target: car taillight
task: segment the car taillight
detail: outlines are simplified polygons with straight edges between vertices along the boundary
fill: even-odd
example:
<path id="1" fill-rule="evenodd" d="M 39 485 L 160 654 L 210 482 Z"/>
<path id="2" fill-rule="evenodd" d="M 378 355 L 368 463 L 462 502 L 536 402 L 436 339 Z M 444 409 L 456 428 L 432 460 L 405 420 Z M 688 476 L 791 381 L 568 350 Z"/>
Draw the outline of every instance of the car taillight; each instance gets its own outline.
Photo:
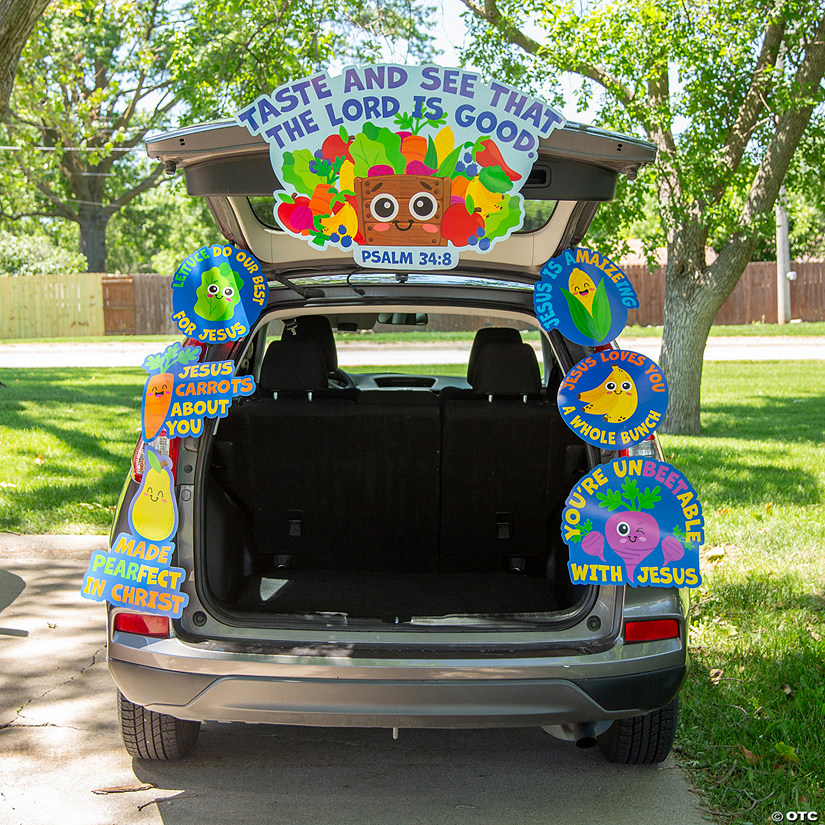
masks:
<path id="1" fill-rule="evenodd" d="M 170 439 L 164 428 L 157 437 L 148 443 L 161 456 L 168 456 L 172 463 L 171 471 L 174 478 L 179 448 L 178 439 Z M 144 440 L 139 438 L 132 456 L 131 465 L 131 474 L 134 482 L 140 482 L 144 471 L 145 459 Z"/>
<path id="2" fill-rule="evenodd" d="M 171 634 L 169 619 L 167 617 L 148 614 L 141 614 L 121 612 L 115 616 L 114 629 L 116 631 L 157 638 L 170 638 Z"/>
<path id="3" fill-rule="evenodd" d="M 670 639 L 679 637 L 679 622 L 673 618 L 664 620 L 632 621 L 625 623 L 625 644 Z"/>
<path id="4" fill-rule="evenodd" d="M 651 435 L 644 440 L 625 449 L 617 451 L 620 457 L 643 457 L 652 458 L 658 460 L 662 459 L 661 453 L 655 436 Z"/>

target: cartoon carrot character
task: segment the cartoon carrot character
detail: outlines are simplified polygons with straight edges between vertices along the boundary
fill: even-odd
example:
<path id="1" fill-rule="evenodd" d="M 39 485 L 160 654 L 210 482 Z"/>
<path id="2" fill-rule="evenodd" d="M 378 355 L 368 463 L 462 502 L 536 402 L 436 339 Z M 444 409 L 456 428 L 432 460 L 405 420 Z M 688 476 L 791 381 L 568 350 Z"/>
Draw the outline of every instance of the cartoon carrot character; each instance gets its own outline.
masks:
<path id="1" fill-rule="evenodd" d="M 142 366 L 149 375 L 144 388 L 142 404 L 142 437 L 145 442 L 151 441 L 159 434 L 166 422 L 171 404 L 173 394 L 175 375 L 181 368 L 198 360 L 200 356 L 200 348 L 195 346 L 182 347 L 177 341 L 160 353 L 152 354 L 145 359 Z"/>

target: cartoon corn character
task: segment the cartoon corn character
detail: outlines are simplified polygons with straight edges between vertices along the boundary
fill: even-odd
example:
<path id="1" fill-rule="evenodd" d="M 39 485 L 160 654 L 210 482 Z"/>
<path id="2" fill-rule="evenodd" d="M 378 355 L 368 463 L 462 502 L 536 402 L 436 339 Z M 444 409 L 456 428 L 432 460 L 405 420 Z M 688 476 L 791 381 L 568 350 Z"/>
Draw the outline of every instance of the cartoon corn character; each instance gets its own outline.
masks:
<path id="1" fill-rule="evenodd" d="M 592 308 L 596 290 L 596 287 L 589 275 L 580 269 L 576 268 L 571 271 L 568 286 L 571 293 L 581 301 L 588 313 L 592 315 Z"/>

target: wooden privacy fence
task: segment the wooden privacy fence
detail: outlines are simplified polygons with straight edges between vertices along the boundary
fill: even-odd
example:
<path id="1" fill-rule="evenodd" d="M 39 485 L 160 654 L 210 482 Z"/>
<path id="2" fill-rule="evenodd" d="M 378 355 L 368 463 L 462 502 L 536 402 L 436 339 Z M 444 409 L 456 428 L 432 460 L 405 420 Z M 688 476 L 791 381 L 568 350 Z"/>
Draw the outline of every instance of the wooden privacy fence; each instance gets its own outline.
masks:
<path id="1" fill-rule="evenodd" d="M 31 276 L 0 276 L 0 339 L 10 339 L 48 337 L 72 337 L 102 335 L 104 331 L 104 303 L 100 273 L 80 273 Z"/>
<path id="2" fill-rule="evenodd" d="M 102 279 L 105 317 L 105 333 L 123 335 L 176 334 L 180 332 L 171 320 L 172 308 L 172 294 L 169 276 L 153 274 L 139 274 L 124 276 L 106 276 Z"/>
<path id="3" fill-rule="evenodd" d="M 0 277 L 0 339 L 64 337 L 76 337 L 109 334 L 178 334 L 172 320 L 170 277 L 163 275 L 142 274 L 122 276 L 82 273 L 78 274 Z M 777 323 L 776 267 L 774 263 L 751 263 L 714 321 L 719 324 Z M 791 265 L 798 279 L 790 284 L 791 316 L 806 321 L 825 321 L 825 262 L 798 262 Z M 624 268 L 640 299 L 640 308 L 629 311 L 628 324 L 661 325 L 664 297 L 664 270 L 632 265 Z M 485 319 L 475 317 L 467 320 L 472 329 Z M 491 318 L 490 323 L 501 324 L 501 319 Z M 453 320 L 448 329 L 458 329 Z"/>
<path id="4" fill-rule="evenodd" d="M 777 323 L 777 285 L 776 264 L 772 262 L 751 262 L 733 291 L 715 317 L 714 323 L 720 325 L 734 325 L 758 322 Z M 797 280 L 790 282 L 790 301 L 791 317 L 805 321 L 825 321 L 825 262 L 796 262 L 791 264 L 791 269 L 797 272 Z M 628 313 L 628 324 L 661 325 L 663 321 L 665 274 L 663 268 L 649 270 L 647 266 L 632 265 L 623 267 L 625 273 L 634 285 L 641 305 Z"/>

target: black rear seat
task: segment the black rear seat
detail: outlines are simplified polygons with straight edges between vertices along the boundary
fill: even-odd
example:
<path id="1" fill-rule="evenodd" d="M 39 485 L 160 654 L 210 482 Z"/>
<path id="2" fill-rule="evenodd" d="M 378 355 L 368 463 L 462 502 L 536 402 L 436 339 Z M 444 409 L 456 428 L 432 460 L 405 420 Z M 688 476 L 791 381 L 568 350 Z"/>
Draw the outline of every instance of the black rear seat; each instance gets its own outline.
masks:
<path id="1" fill-rule="evenodd" d="M 445 568 L 489 570 L 506 569 L 523 570 L 527 559 L 542 555 L 547 550 L 549 513 L 565 495 L 563 475 L 565 443 L 564 426 L 553 404 L 542 398 L 540 374 L 534 350 L 528 344 L 492 342 L 482 348 L 474 374 L 473 396 L 448 400 L 443 405 L 441 511 L 441 552 Z"/>
<path id="2" fill-rule="evenodd" d="M 316 342 L 288 339 L 271 343 L 263 362 L 257 397 L 233 408 L 220 425 L 213 456 L 230 456 L 231 473 L 214 461 L 217 479 L 249 512 L 261 570 L 280 563 L 298 569 L 369 571 L 490 571 L 520 567 L 547 552 L 549 519 L 565 497 L 564 454 L 571 437 L 554 406 L 542 396 L 538 363 L 529 344 L 486 342 L 474 368 L 474 392 L 440 402 L 436 395 L 427 391 L 383 390 L 365 391 L 329 389 L 327 365 Z"/>

